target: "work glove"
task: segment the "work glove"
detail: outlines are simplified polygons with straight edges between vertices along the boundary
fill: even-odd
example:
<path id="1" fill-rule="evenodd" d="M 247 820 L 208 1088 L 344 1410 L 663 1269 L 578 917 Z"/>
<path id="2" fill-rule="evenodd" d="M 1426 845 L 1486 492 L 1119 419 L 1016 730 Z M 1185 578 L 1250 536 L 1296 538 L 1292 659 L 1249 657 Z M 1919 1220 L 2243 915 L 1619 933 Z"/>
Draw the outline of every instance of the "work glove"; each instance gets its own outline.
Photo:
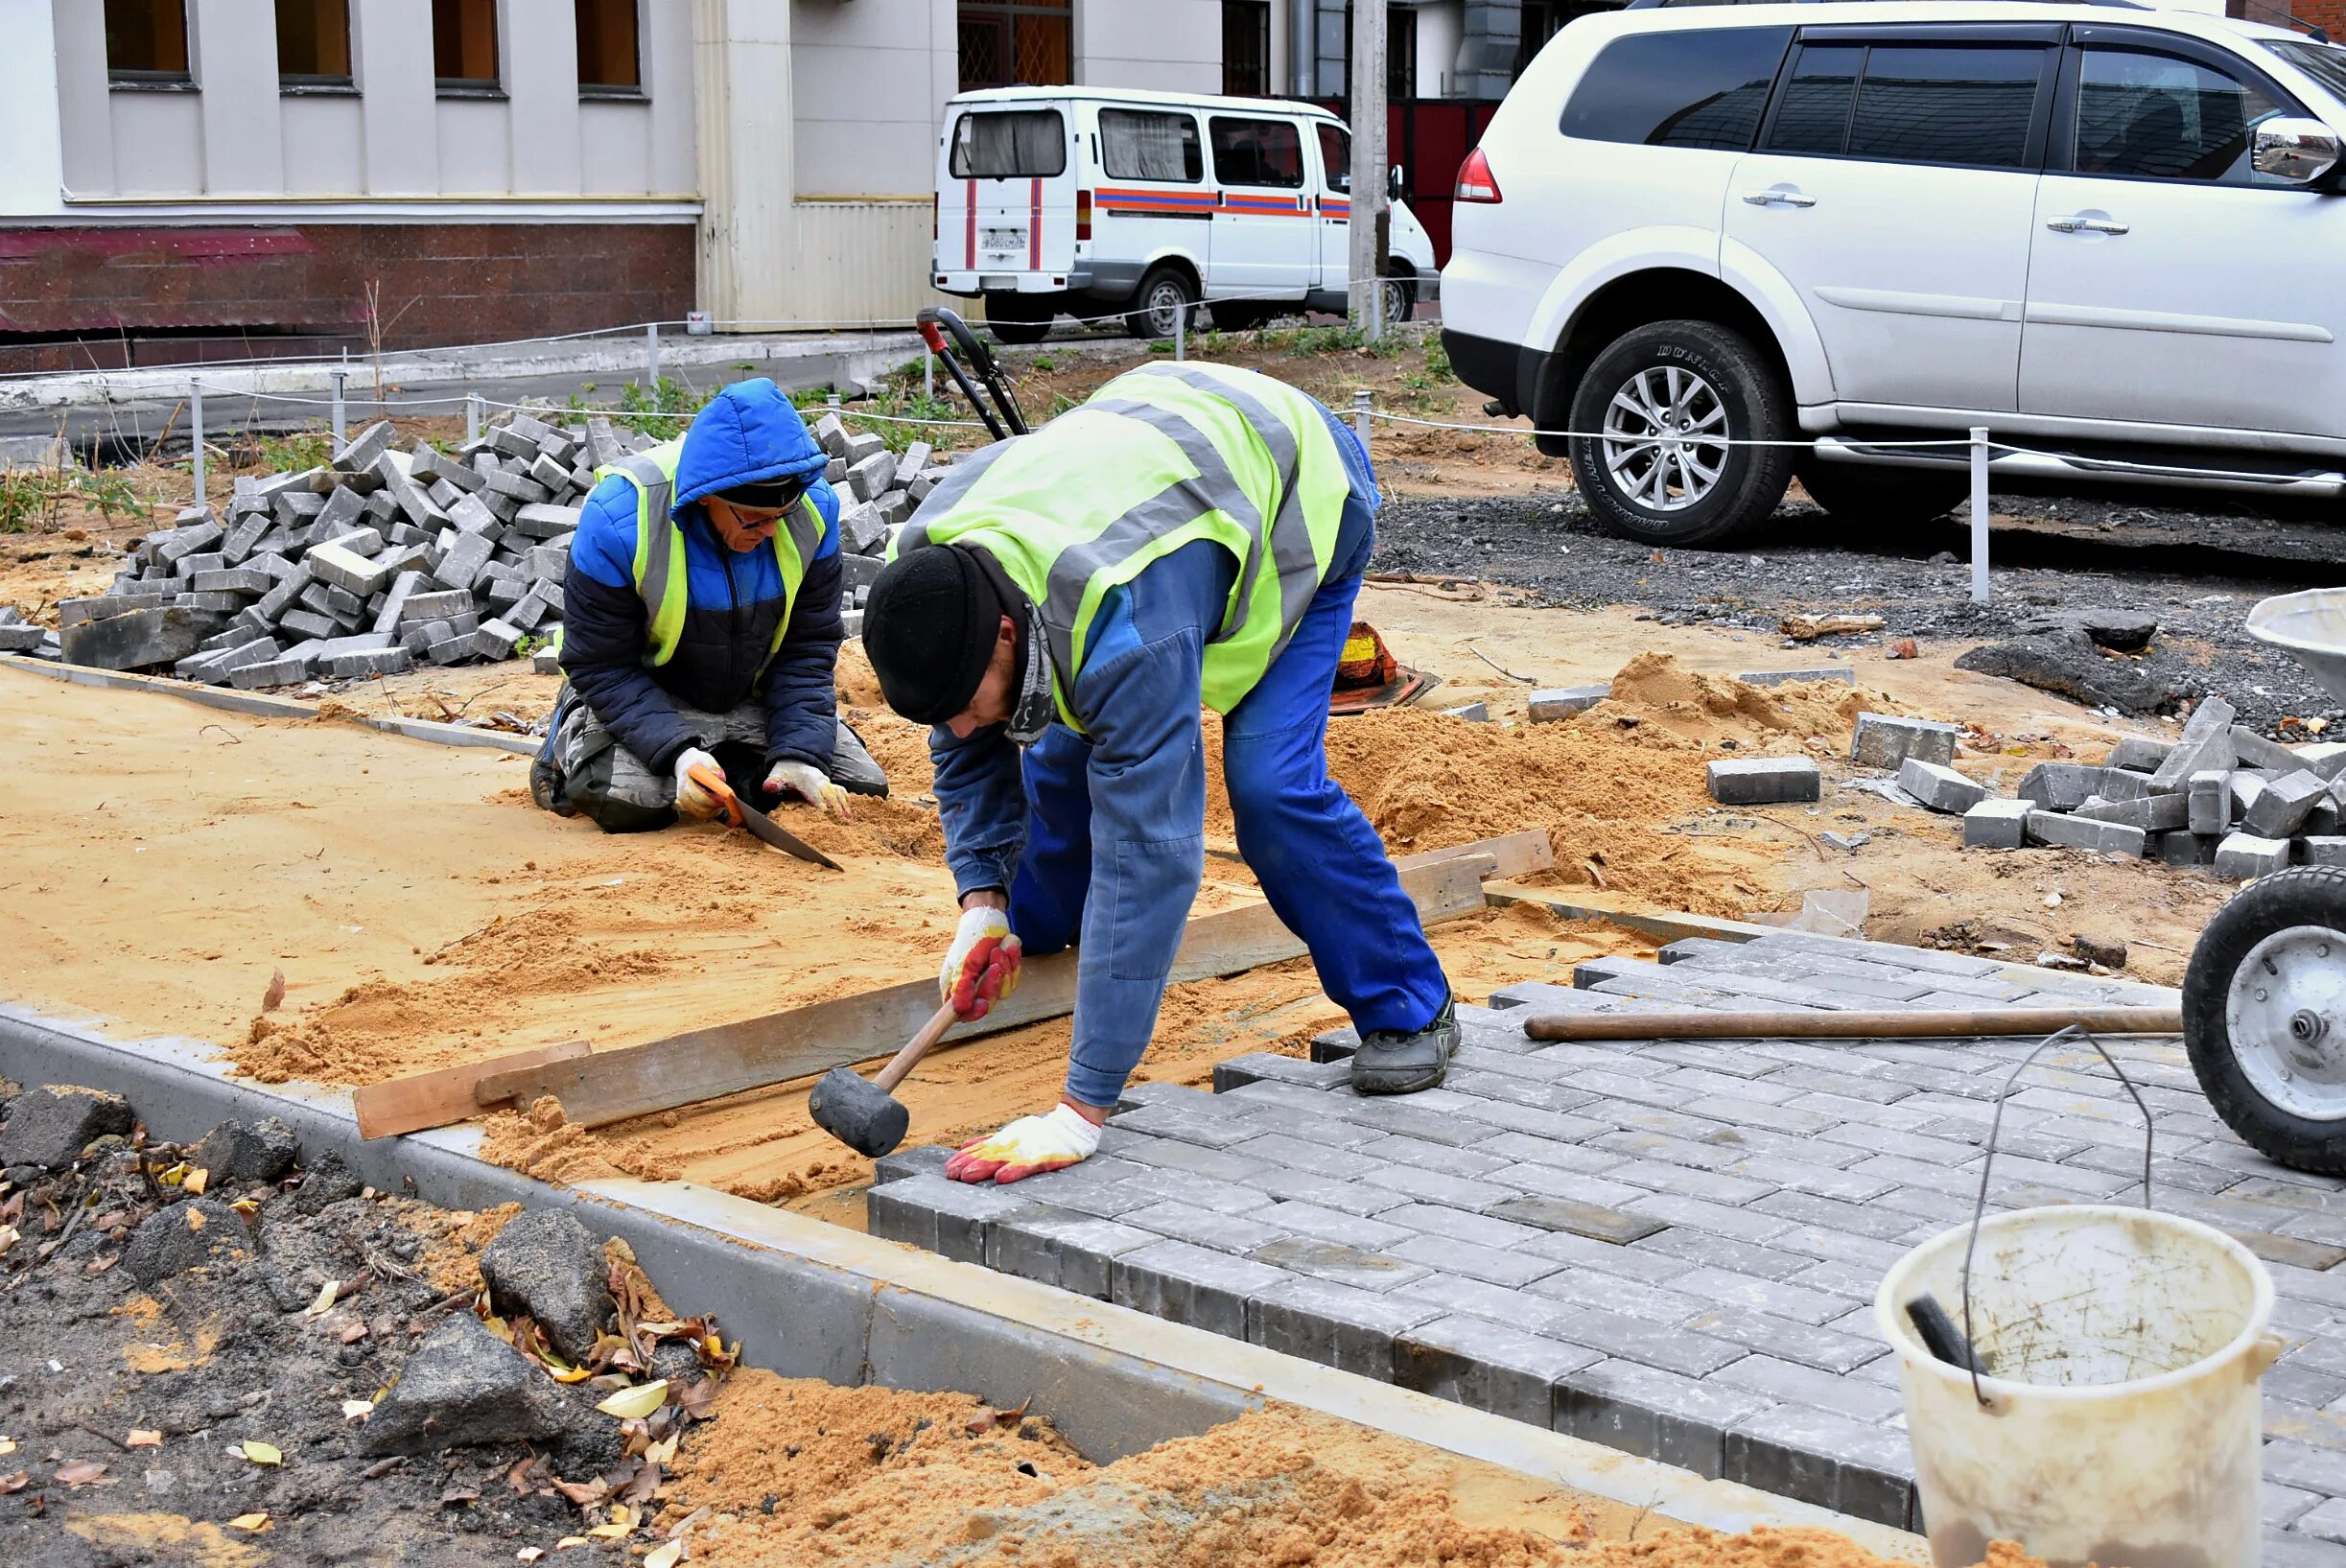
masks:
<path id="1" fill-rule="evenodd" d="M 1006 1184 L 1039 1173 L 1063 1168 L 1085 1159 L 1098 1149 L 1102 1130 L 1064 1101 L 1047 1114 L 1020 1117 L 987 1138 L 967 1145 L 948 1161 L 944 1173 L 949 1179 L 964 1182 Z"/>
<path id="2" fill-rule="evenodd" d="M 1010 929 L 1005 911 L 981 905 L 964 909 L 952 944 L 940 969 L 941 995 L 964 1021 L 985 1018 L 993 1003 L 1016 991 L 1023 948 Z"/>
<path id="3" fill-rule="evenodd" d="M 850 814 L 848 792 L 820 769 L 802 761 L 785 760 L 774 764 L 764 782 L 764 790 L 771 794 L 787 794 L 820 807 L 837 820 L 847 821 Z"/>
<path id="4" fill-rule="evenodd" d="M 712 754 L 696 746 L 689 746 L 676 756 L 673 766 L 675 785 L 674 806 L 681 815 L 695 820 L 705 820 L 719 814 L 723 808 L 719 799 L 690 777 L 692 770 L 697 767 L 720 780 L 724 777 L 723 767 Z"/>

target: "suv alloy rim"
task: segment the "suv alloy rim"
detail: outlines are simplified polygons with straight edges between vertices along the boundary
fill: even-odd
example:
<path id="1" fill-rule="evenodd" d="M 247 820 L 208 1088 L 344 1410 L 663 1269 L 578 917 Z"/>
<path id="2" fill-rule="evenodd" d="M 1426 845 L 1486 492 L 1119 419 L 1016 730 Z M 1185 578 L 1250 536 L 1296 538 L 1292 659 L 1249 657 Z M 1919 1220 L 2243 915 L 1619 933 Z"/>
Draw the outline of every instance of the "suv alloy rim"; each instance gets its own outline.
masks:
<path id="1" fill-rule="evenodd" d="M 1638 371 L 1616 391 L 1607 408 L 1603 434 L 1604 459 L 1608 476 L 1627 498 L 1651 511 L 1674 512 L 1695 505 L 1710 494 L 1722 475 L 1729 453 L 1726 411 L 1717 392 L 1698 374 L 1678 367 L 1656 365 Z"/>

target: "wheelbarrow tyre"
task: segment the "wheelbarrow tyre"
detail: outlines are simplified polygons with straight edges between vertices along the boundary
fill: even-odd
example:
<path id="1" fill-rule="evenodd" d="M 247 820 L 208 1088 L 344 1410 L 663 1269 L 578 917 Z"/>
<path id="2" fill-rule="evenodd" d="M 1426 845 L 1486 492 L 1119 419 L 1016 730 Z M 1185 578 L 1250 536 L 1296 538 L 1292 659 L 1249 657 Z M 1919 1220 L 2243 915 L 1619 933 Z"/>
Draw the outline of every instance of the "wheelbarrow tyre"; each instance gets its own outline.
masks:
<path id="1" fill-rule="evenodd" d="M 2209 923 L 2192 952 L 2181 994 L 2186 1050 L 2201 1088 L 2220 1118 L 2248 1144 L 2278 1163 L 2313 1174 L 2346 1175 L 2346 1122 L 2308 1118 L 2275 1103 L 2257 1088 L 2242 1065 L 2229 1028 L 2228 1002 L 2234 978 L 2258 944 L 2294 926 L 2328 926 L 2340 934 L 2340 965 L 2346 965 L 2346 868 L 2298 866 L 2259 878 L 2226 903 Z"/>

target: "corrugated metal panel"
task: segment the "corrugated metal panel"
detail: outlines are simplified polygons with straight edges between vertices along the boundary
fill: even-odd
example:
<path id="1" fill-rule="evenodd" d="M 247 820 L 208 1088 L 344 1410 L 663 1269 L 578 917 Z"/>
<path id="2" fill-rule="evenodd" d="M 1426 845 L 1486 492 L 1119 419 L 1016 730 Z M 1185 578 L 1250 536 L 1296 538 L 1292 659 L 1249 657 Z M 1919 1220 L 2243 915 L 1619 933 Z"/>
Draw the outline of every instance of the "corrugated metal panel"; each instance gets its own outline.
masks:
<path id="1" fill-rule="evenodd" d="M 918 309 L 940 298 L 926 285 L 931 259 L 932 208 L 929 202 L 841 201 L 798 203 L 791 209 L 787 241 L 773 253 L 776 263 L 741 279 L 740 316 L 760 321 L 856 322 L 871 320 L 909 320 Z"/>

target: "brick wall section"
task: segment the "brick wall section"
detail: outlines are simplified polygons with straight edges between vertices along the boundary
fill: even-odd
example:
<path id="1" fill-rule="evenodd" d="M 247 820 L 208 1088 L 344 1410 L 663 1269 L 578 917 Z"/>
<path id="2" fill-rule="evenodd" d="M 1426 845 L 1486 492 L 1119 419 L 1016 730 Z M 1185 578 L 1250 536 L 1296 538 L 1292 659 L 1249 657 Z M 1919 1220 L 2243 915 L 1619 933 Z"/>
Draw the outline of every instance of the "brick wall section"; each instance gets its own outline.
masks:
<path id="1" fill-rule="evenodd" d="M 2346 41 L 2346 0 L 2293 0 L 2288 12 L 2297 19 L 2322 28 L 2334 42 Z M 2263 11 L 2252 10 L 2250 14 L 2258 19 L 2264 19 Z"/>
<path id="2" fill-rule="evenodd" d="M 0 371 L 107 367 L 327 350 L 365 344 L 366 285 L 377 281 L 387 347 L 413 347 L 574 332 L 652 319 L 678 320 L 693 304 L 695 229 L 690 223 L 403 223 L 0 228 Z M 71 335 L 66 341 L 25 343 L 20 334 Z"/>

